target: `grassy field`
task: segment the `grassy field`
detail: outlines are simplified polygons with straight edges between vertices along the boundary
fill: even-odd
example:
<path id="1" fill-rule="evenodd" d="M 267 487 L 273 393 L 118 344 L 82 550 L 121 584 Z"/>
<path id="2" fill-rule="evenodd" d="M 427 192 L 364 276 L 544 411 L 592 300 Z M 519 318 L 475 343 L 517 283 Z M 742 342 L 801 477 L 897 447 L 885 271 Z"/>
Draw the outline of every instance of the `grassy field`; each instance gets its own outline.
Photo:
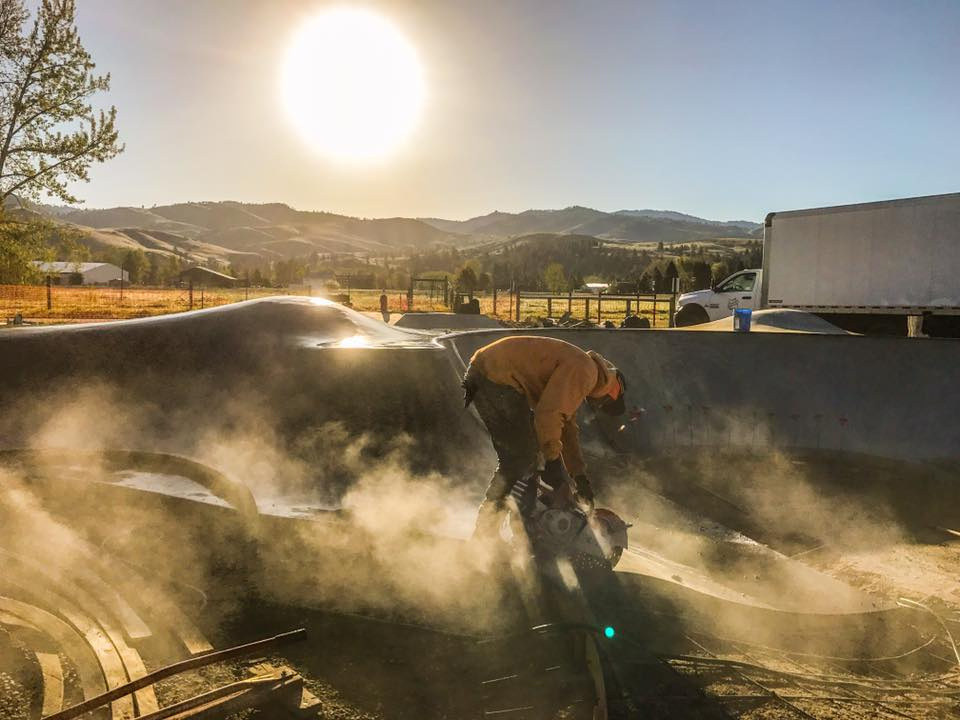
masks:
<path id="1" fill-rule="evenodd" d="M 190 290 L 183 288 L 124 288 L 121 294 L 119 287 L 92 287 L 54 286 L 50 288 L 50 301 L 48 306 L 47 288 L 43 286 L 17 285 L 2 285 L 0 289 L 0 316 L 8 319 L 19 313 L 27 320 L 53 321 L 60 320 L 122 319 L 159 315 L 222 305 L 253 298 L 281 294 L 292 294 L 288 291 L 268 288 L 232 289 L 194 289 L 191 308 Z"/>
<path id="2" fill-rule="evenodd" d="M 18 312 L 27 321 L 49 322 L 137 318 L 219 306 L 249 299 L 280 295 L 310 295 L 309 289 L 267 288 L 194 288 L 192 296 L 188 288 L 161 288 L 125 287 L 121 295 L 119 287 L 65 286 L 52 286 L 48 305 L 47 287 L 28 285 L 0 285 L 0 321 L 12 319 Z M 354 290 L 349 291 L 350 306 L 359 311 L 379 311 L 380 290 Z M 391 313 L 407 312 L 406 290 L 392 290 L 387 293 Z M 433 310 L 442 311 L 447 309 L 440 301 L 417 295 L 414 299 L 414 309 L 420 311 Z M 344 300 L 345 296 L 330 296 L 334 300 Z"/>
<path id="3" fill-rule="evenodd" d="M 0 322 L 9 321 L 18 313 L 29 322 L 51 322 L 124 319 L 166 314 L 218 306 L 255 298 L 279 295 L 310 295 L 307 289 L 260 288 L 204 289 L 194 288 L 192 296 L 187 288 L 160 288 L 124 287 L 122 294 L 118 287 L 54 286 L 50 288 L 49 306 L 46 286 L 0 285 Z M 520 320 L 551 316 L 558 319 L 568 308 L 567 298 L 553 300 L 548 314 L 548 301 L 543 298 L 530 299 L 524 298 L 521 308 Z M 494 309 L 493 294 L 478 295 L 482 313 L 504 319 L 516 318 L 515 299 L 507 292 L 500 292 Z M 380 308 L 380 290 L 352 289 L 349 294 L 349 305 L 358 311 L 377 312 Z M 655 327 L 667 326 L 669 318 L 668 295 L 657 303 L 656 314 L 652 302 L 641 302 L 639 310 Z M 625 317 L 627 308 L 624 300 L 604 300 L 601 321 L 609 320 L 617 323 Z M 413 301 L 413 311 L 449 311 L 440 298 L 417 294 Z M 390 313 L 401 313 L 409 311 L 406 290 L 388 290 L 387 294 Z M 586 302 L 581 298 L 574 298 L 570 305 L 572 317 L 579 320 L 585 318 Z M 590 303 L 590 321 L 598 322 L 597 304 L 594 297 Z M 330 299 L 344 302 L 347 295 L 334 295 Z M 629 309 L 634 313 L 638 312 L 635 300 Z"/>
<path id="4" fill-rule="evenodd" d="M 549 311 L 546 299 L 531 299 L 523 298 L 521 307 L 520 320 L 532 318 L 547 317 L 559 318 L 568 311 L 568 303 L 566 298 L 553 300 Z M 638 308 L 636 301 L 630 301 L 630 314 L 637 314 L 650 320 L 652 327 L 667 327 L 669 323 L 669 296 L 664 295 L 656 304 L 656 309 L 653 302 L 641 301 Z M 589 320 L 596 323 L 611 321 L 617 324 L 627 316 L 627 300 L 603 300 L 600 307 L 600 316 L 598 312 L 596 298 L 590 300 Z M 586 303 L 584 299 L 574 298 L 570 303 L 570 311 L 572 319 L 584 319 L 586 315 Z M 501 310 L 500 315 L 506 317 L 506 313 Z"/>

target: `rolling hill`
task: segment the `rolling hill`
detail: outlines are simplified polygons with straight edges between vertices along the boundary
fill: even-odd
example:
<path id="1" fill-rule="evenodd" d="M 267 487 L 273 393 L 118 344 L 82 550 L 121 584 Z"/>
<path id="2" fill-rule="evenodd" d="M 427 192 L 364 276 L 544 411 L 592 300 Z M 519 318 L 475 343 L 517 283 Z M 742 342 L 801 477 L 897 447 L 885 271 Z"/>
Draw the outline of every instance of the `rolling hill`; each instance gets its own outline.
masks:
<path id="1" fill-rule="evenodd" d="M 530 210 L 519 213 L 496 212 L 462 221 L 433 218 L 358 218 L 326 212 L 298 210 L 282 203 L 254 204 L 224 201 L 173 204 L 148 208 L 127 207 L 83 209 L 35 205 L 29 210 L 59 223 L 68 223 L 82 230 L 86 243 L 96 250 L 104 248 L 141 249 L 147 253 L 175 254 L 197 262 L 213 260 L 242 267 L 275 260 L 319 254 L 403 255 L 443 247 L 465 248 L 532 234 L 587 235 L 624 243 L 686 243 L 722 238 L 756 237 L 762 226 L 746 221 L 713 221 L 672 211 L 628 210 L 609 213 L 577 205 L 559 210 Z"/>
<path id="2" fill-rule="evenodd" d="M 496 212 L 459 222 L 425 217 L 424 222 L 449 232 L 507 237 L 539 233 L 581 234 L 628 242 L 662 242 L 666 243 L 687 242 L 719 237 L 749 237 L 761 228 L 760 224 L 747 221 L 713 221 L 672 211 L 646 210 L 626 210 L 610 213 L 579 206 L 574 206 L 559 210 L 530 210 L 515 214 Z"/>

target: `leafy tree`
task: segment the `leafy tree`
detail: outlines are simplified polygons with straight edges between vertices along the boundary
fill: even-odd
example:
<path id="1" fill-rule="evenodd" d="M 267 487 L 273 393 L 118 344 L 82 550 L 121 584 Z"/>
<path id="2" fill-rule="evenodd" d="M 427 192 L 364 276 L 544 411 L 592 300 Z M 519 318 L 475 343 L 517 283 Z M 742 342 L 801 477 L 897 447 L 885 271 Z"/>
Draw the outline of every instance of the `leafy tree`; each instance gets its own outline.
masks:
<path id="1" fill-rule="evenodd" d="M 470 265 L 464 265 L 456 276 L 455 284 L 459 292 L 472 293 L 477 289 L 478 280 L 474 270 Z"/>
<path id="2" fill-rule="evenodd" d="M 491 288 L 492 280 L 491 274 L 486 272 L 482 272 L 478 275 L 477 282 L 477 289 L 482 292 L 489 290 Z"/>
<path id="3" fill-rule="evenodd" d="M 32 221 L 24 222 L 12 219 L 0 210 L 0 284 L 20 284 L 38 282 L 42 279 L 42 274 L 32 262 L 37 260 L 44 261 L 52 260 L 53 253 L 48 243 L 51 227 L 50 223 L 43 221 Z"/>
<path id="4" fill-rule="evenodd" d="M 554 262 L 548 265 L 545 269 L 543 275 L 543 281 L 547 288 L 553 293 L 560 293 L 566 291 L 568 286 L 567 278 L 562 264 Z"/>
<path id="5" fill-rule="evenodd" d="M 109 89 L 110 75 L 94 75 L 95 65 L 79 38 L 75 22 L 75 0 L 42 0 L 32 20 L 23 0 L 0 0 L 0 202 L 13 194 L 38 199 L 44 193 L 71 204 L 80 202 L 67 189 L 68 182 L 87 181 L 90 164 L 113 158 L 123 150 L 115 125 L 116 109 L 95 111 L 90 102 L 92 95 Z"/>
<path id="6" fill-rule="evenodd" d="M 89 260 L 91 256 L 90 249 L 81 242 L 81 235 L 67 227 L 59 227 L 57 230 L 57 238 L 54 254 L 57 260 L 69 262 L 77 265 Z"/>
<path id="7" fill-rule="evenodd" d="M 128 251 L 125 256 L 122 262 L 122 268 L 127 271 L 130 283 L 135 284 L 140 284 L 145 282 L 150 268 L 150 264 L 144 251 L 139 249 Z"/>

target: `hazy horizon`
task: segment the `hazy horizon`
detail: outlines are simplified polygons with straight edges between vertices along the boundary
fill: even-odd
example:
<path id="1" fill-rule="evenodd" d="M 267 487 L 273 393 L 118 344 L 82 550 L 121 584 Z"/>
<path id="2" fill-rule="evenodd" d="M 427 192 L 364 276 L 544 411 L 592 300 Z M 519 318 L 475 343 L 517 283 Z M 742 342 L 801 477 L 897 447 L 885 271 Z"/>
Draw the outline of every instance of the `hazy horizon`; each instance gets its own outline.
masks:
<path id="1" fill-rule="evenodd" d="M 433 217 L 458 220 L 490 213 L 580 205 L 605 211 L 657 208 L 718 220 L 762 220 L 766 212 L 958 191 L 960 149 L 954 141 L 960 109 L 953 70 L 960 59 L 960 4 L 934 1 L 918 6 L 889 2 L 850 3 L 670 2 L 621 3 L 529 2 L 487 4 L 400 1 L 334 4 L 372 9 L 395 26 L 415 48 L 423 67 L 426 95 L 420 119 L 408 141 L 391 155 L 366 163 L 335 162 L 313 151 L 294 129 L 280 102 L 279 69 L 294 32 L 330 2 L 228 0 L 113 3 L 109 0 L 84 0 L 77 9 L 81 37 L 101 71 L 113 74 L 113 90 L 101 100 L 116 105 L 124 155 L 92 170 L 90 183 L 73 187 L 89 209 L 198 201 L 283 202 L 302 210 L 322 210 L 360 217 Z"/>

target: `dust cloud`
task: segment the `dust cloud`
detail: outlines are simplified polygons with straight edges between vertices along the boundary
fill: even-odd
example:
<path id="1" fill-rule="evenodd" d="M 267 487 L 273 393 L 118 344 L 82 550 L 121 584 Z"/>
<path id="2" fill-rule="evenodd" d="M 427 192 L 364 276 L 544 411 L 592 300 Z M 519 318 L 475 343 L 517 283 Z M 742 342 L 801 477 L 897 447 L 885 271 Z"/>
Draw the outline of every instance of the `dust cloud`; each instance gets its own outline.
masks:
<path id="1" fill-rule="evenodd" d="M 3 521 L 0 545 L 18 553 L 51 555 L 64 567 L 98 553 L 103 561 L 118 557 L 146 569 L 151 576 L 202 589 L 217 597 L 227 615 L 253 596 L 286 604 L 379 614 L 476 631 L 503 620 L 505 568 L 488 545 L 465 543 L 485 483 L 491 470 L 482 459 L 463 457 L 461 463 L 473 484 L 437 471 L 416 470 L 418 446 L 409 434 L 352 433 L 344 423 L 335 421 L 309 426 L 287 441 L 260 408 L 237 400 L 226 414 L 224 423 L 199 429 L 168 416 L 158 423 L 156 406 L 134 402 L 108 383 L 94 383 L 77 390 L 69 399 L 43 395 L 19 406 L 12 424 L 20 434 L 20 447 L 37 449 L 33 452 L 0 454 Z M 124 469 L 111 462 L 109 452 L 124 448 L 183 455 L 210 467 L 249 488 L 259 503 L 267 505 L 288 497 L 288 504 L 337 508 L 311 517 L 245 517 L 216 507 L 171 505 L 109 487 L 136 467 Z M 156 437 L 151 431 L 160 424 L 168 430 Z"/>

